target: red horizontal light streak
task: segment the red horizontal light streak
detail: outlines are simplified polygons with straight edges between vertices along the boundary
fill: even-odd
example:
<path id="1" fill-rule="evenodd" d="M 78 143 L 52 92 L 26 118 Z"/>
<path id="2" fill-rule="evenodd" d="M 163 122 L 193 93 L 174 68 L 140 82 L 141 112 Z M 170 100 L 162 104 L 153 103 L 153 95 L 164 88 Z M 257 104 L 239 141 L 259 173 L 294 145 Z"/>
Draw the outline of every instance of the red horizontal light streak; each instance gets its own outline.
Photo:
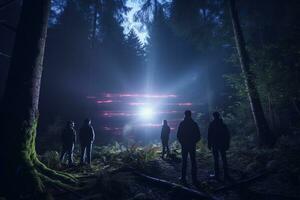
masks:
<path id="1" fill-rule="evenodd" d="M 154 112 L 157 114 L 169 114 L 182 113 L 182 111 L 171 110 L 169 111 L 162 111 Z"/>
<path id="2" fill-rule="evenodd" d="M 178 95 L 170 94 L 146 94 L 130 93 L 107 93 L 103 95 L 108 98 L 116 97 L 120 97 L 120 98 L 124 97 L 137 98 L 176 98 L 177 96 Z"/>
<path id="3" fill-rule="evenodd" d="M 102 116 L 107 117 L 128 117 L 141 115 L 140 113 L 135 111 L 129 112 L 130 111 L 125 112 L 119 111 L 103 111 L 102 114 Z M 182 113 L 182 111 L 171 110 L 169 111 L 157 111 L 153 113 L 154 115 L 163 114 L 173 114 Z"/>
<path id="4" fill-rule="evenodd" d="M 148 123 L 144 124 L 140 124 L 138 125 L 136 124 L 131 127 L 138 128 L 146 128 L 144 127 L 151 128 L 161 128 L 162 126 L 162 124 L 158 123 Z M 115 132 L 123 131 L 124 129 L 124 127 L 113 127 L 105 126 L 102 128 L 106 131 Z M 176 128 L 172 126 L 170 126 L 170 127 L 171 130 L 175 130 Z"/>
<path id="5" fill-rule="evenodd" d="M 160 123 L 149 123 L 145 124 L 137 125 L 137 127 L 144 127 L 157 128 L 161 128 L 162 126 L 162 124 Z M 170 127 L 171 131 L 172 130 L 176 129 L 174 127 Z"/>
<path id="6" fill-rule="evenodd" d="M 179 106 L 192 106 L 193 104 L 194 103 L 188 102 L 181 102 L 183 103 L 180 102 L 178 103 L 163 103 L 163 105 Z"/>
<path id="7" fill-rule="evenodd" d="M 194 105 L 190 102 L 185 102 L 187 103 L 179 103 L 176 105 L 181 106 L 190 106 Z"/>
<path id="8" fill-rule="evenodd" d="M 190 102 L 184 102 L 182 103 L 160 103 L 161 105 L 174 106 L 191 106 L 194 104 Z M 140 106 L 147 105 L 147 103 L 139 102 L 129 102 L 128 105 L 133 106 Z"/>
<path id="9" fill-rule="evenodd" d="M 102 128 L 107 131 L 116 131 L 123 130 L 123 128 L 117 127 L 108 127 L 106 126 Z"/>
<path id="10" fill-rule="evenodd" d="M 106 111 L 102 112 L 102 115 L 105 117 L 116 117 L 123 116 L 127 117 L 139 115 L 137 114 L 139 113 L 127 112 L 111 111 Z"/>
<path id="11" fill-rule="evenodd" d="M 99 104 L 109 103 L 113 103 L 115 101 L 111 100 L 97 100 L 96 102 Z"/>

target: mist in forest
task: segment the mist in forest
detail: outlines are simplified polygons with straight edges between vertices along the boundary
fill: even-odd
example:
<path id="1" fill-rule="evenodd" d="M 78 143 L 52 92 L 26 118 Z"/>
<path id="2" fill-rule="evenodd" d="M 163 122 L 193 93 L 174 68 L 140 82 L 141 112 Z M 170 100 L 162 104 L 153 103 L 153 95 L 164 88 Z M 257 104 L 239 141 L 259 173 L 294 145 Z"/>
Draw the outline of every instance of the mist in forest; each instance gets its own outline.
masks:
<path id="1" fill-rule="evenodd" d="M 5 187 L 0 186 L 0 198 L 15 199 L 46 199 L 51 196 L 55 199 L 244 199 L 298 199 L 300 195 L 299 159 L 300 129 L 300 21 L 300 2 L 291 0 L 284 1 L 264 0 L 45 0 L 0 0 L 0 162 L 0 180 L 8 180 Z"/>

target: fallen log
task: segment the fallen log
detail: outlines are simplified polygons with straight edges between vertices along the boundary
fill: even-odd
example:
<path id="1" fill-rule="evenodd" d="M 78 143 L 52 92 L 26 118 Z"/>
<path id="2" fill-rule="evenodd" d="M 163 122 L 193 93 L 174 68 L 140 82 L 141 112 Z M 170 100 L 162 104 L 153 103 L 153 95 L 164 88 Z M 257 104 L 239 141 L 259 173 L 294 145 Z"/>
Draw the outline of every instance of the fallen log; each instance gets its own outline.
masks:
<path id="1" fill-rule="evenodd" d="M 189 188 L 178 184 L 174 183 L 161 179 L 160 179 L 146 175 L 145 174 L 134 171 L 132 173 L 152 183 L 154 183 L 169 189 L 185 194 L 194 198 L 206 200 L 217 200 L 219 199 L 215 197 L 200 191 Z"/>
<path id="2" fill-rule="evenodd" d="M 254 182 L 267 176 L 270 172 L 265 172 L 260 174 L 259 174 L 253 177 L 252 177 L 242 180 L 239 181 L 231 184 L 230 185 L 226 185 L 218 188 L 214 190 L 214 193 L 216 193 L 228 190 L 233 190 L 238 189 Z"/>
<path id="3" fill-rule="evenodd" d="M 9 59 L 12 57 L 10 56 L 9 55 L 2 52 L 0 52 L 0 56 L 7 57 L 5 58 Z"/>
<path id="4" fill-rule="evenodd" d="M 16 1 L 14 0 L 10 0 L 6 2 L 5 2 L 0 5 L 0 10 L 3 9 L 4 9 L 9 6 Z"/>

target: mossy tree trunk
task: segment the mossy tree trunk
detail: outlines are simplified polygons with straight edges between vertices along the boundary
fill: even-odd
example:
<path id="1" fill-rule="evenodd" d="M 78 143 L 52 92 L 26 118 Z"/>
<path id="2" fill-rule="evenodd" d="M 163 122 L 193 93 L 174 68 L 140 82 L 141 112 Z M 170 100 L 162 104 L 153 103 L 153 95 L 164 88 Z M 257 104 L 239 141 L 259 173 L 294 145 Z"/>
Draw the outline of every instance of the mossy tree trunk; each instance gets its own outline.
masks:
<path id="1" fill-rule="evenodd" d="M 249 100 L 252 113 L 256 127 L 259 138 L 260 145 L 264 146 L 269 145 L 273 142 L 273 138 L 271 136 L 270 129 L 264 114 L 259 95 L 255 83 L 255 77 L 253 73 L 250 68 L 250 59 L 248 53 L 246 49 L 246 45 L 240 24 L 238 13 L 236 7 L 235 0 L 228 0 L 231 17 L 233 28 L 234 36 L 237 49 L 242 72 L 244 76 L 245 80 L 245 84 L 247 89 L 248 95 Z"/>
<path id="2" fill-rule="evenodd" d="M 4 95 L 1 103 L 0 150 L 1 161 L 0 166 L 1 196 L 5 196 L 9 199 L 17 199 L 21 198 L 36 199 L 42 199 L 40 195 L 45 194 L 44 183 L 63 183 L 56 180 L 70 180 L 72 183 L 72 178 L 49 169 L 38 160 L 36 153 L 35 146 L 36 130 L 38 118 L 38 107 L 43 59 L 47 29 L 50 4 L 50 0 L 24 0 L 22 6 L 22 10 L 16 35 L 14 47 Z"/>

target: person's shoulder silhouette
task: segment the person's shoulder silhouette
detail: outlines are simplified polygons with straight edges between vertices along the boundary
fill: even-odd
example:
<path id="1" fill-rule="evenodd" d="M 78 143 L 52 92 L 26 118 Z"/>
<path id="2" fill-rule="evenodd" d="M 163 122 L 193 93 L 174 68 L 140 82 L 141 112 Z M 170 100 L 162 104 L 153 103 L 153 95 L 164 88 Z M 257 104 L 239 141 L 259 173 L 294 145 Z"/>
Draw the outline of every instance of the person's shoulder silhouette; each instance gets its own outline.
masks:
<path id="1" fill-rule="evenodd" d="M 178 130 L 177 137 L 180 143 L 181 143 L 184 145 L 192 145 L 199 141 L 200 139 L 200 133 L 198 125 L 192 118 L 192 113 L 190 110 L 186 110 L 188 111 L 185 111 L 185 116 L 184 120 L 180 123 Z"/>

